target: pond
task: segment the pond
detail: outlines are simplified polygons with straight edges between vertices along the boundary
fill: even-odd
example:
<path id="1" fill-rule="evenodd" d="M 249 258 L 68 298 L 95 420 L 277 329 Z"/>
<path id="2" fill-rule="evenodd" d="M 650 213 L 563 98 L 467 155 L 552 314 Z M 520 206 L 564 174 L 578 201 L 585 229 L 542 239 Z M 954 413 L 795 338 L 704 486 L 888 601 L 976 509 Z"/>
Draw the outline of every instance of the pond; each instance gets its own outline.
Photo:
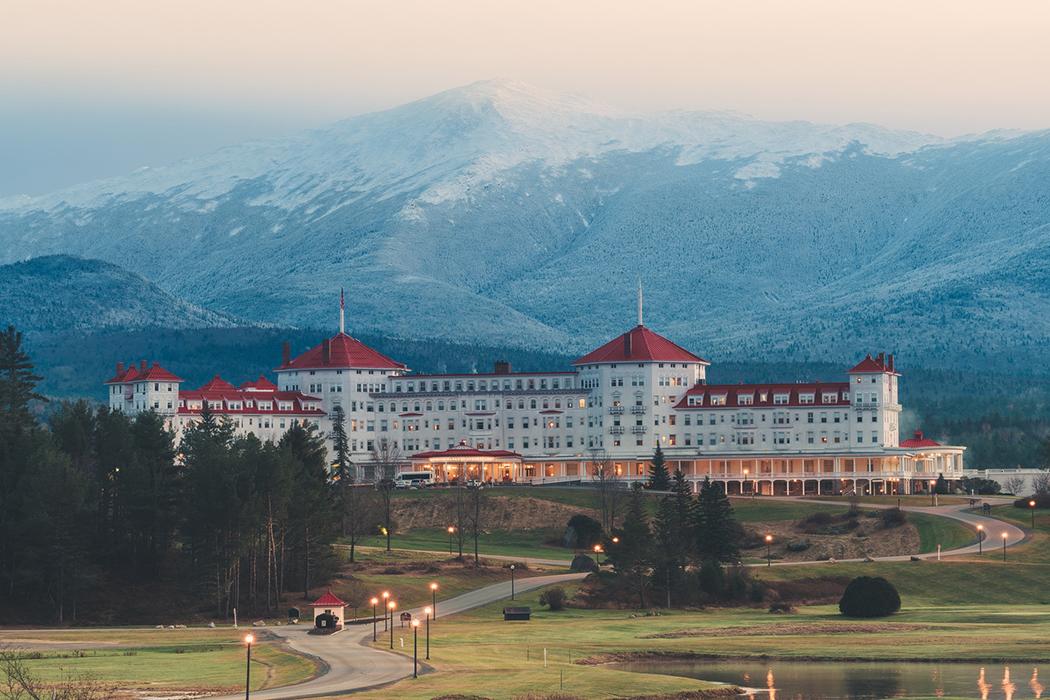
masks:
<path id="1" fill-rule="evenodd" d="M 759 661 L 736 660 L 732 661 L 651 661 L 617 664 L 616 668 L 627 671 L 681 676 L 736 685 L 749 689 L 747 695 L 758 700 L 873 700 L 885 698 L 920 698 L 945 697 L 990 700 L 1018 700 L 1044 697 L 1044 688 L 1037 663 L 987 663 L 844 662 Z"/>

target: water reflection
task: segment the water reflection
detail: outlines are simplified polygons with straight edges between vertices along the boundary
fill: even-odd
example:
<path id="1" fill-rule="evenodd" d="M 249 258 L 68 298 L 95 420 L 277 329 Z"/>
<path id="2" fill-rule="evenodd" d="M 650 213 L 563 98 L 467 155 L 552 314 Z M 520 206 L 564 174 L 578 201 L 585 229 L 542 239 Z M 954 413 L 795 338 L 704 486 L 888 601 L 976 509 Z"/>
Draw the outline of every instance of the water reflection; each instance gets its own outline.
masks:
<path id="1" fill-rule="evenodd" d="M 915 698 L 926 697 L 979 698 L 983 700 L 1042 700 L 1045 689 L 1038 676 L 1039 667 L 1033 667 L 1027 683 L 1014 681 L 1020 670 L 1006 665 L 994 665 L 937 663 L 799 662 L 785 661 L 771 662 L 727 661 L 723 662 L 651 662 L 620 665 L 623 670 L 683 676 L 738 685 L 747 689 L 746 696 L 758 700 L 879 700 L 885 698 Z"/>

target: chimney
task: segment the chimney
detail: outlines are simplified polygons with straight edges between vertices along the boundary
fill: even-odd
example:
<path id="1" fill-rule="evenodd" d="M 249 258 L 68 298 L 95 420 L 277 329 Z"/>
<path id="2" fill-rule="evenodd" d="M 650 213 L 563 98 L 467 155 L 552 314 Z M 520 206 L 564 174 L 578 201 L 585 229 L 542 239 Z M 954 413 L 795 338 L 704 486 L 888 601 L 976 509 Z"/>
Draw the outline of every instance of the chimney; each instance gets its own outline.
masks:
<path id="1" fill-rule="evenodd" d="M 124 372 L 124 364 L 121 360 L 116 363 L 116 375 L 119 376 L 123 374 Z"/>
<path id="2" fill-rule="evenodd" d="M 140 371 L 145 372 L 147 368 L 147 362 L 145 359 L 141 359 L 143 360 L 140 360 Z"/>
<path id="3" fill-rule="evenodd" d="M 503 360 L 497 360 L 494 365 L 494 373 L 498 375 L 507 375 L 511 374 L 511 365 L 509 361 Z"/>
<path id="4" fill-rule="evenodd" d="M 329 339 L 325 339 L 322 344 L 322 364 L 326 366 L 330 364 L 331 355 L 330 348 L 330 343 Z"/>
<path id="5" fill-rule="evenodd" d="M 624 351 L 625 357 L 631 357 L 632 349 L 631 332 L 624 333 Z"/>
<path id="6" fill-rule="evenodd" d="M 290 362 L 291 356 L 291 351 L 290 342 L 286 341 L 282 343 L 282 366 L 287 366 Z"/>
<path id="7" fill-rule="evenodd" d="M 921 430 L 917 430 L 915 431 L 914 432 L 914 438 L 917 440 L 922 440 L 924 439 L 924 435 L 922 431 Z"/>
<path id="8" fill-rule="evenodd" d="M 895 372 L 895 360 L 894 355 L 892 352 L 888 357 L 888 368 L 890 372 Z"/>
<path id="9" fill-rule="evenodd" d="M 884 365 L 885 354 L 884 352 L 880 352 L 877 356 L 877 361 L 880 365 Z"/>

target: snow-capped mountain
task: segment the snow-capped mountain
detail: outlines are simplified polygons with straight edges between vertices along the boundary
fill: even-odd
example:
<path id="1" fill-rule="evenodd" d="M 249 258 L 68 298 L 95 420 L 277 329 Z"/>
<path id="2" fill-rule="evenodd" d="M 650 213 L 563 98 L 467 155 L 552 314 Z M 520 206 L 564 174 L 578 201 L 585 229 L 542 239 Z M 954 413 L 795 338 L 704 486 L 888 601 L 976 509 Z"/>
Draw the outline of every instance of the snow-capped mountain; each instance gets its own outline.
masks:
<path id="1" fill-rule="evenodd" d="M 648 322 L 704 354 L 715 356 L 769 354 L 842 360 L 876 347 L 924 353 L 932 361 L 958 353 L 1022 359 L 1038 356 L 1049 335 L 1046 276 L 1050 237 L 1050 133 L 997 133 L 950 141 L 863 124 L 841 126 L 763 121 L 727 112 L 630 113 L 513 82 L 489 81 L 444 92 L 397 108 L 357 117 L 285 139 L 243 144 L 197 158 L 44 196 L 0 202 L 0 262 L 63 251 L 121 264 L 195 304 L 254 320 L 300 326 L 331 325 L 337 289 L 349 288 L 351 327 L 406 337 L 439 337 L 576 350 L 606 338 L 633 321 L 632 291 L 638 276 L 645 280 Z"/>

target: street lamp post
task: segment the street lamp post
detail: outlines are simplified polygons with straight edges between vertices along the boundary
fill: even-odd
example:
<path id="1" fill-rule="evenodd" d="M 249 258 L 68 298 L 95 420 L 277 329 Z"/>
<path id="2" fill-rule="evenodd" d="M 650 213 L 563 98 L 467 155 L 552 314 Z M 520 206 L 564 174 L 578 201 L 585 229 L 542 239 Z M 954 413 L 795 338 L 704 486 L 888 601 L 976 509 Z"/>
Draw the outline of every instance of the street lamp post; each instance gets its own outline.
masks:
<path id="1" fill-rule="evenodd" d="M 982 524 L 978 524 L 976 527 L 978 533 L 979 555 L 983 554 L 984 527 Z"/>
<path id="2" fill-rule="evenodd" d="M 1031 527 L 1034 531 L 1035 527 L 1035 509 L 1037 504 L 1035 500 L 1031 499 L 1028 503 L 1031 513 Z"/>
<path id="3" fill-rule="evenodd" d="M 418 619 L 412 620 L 413 636 L 413 678 L 418 678 L 418 628 L 420 623 Z"/>
<path id="4" fill-rule="evenodd" d="M 370 601 L 373 608 L 373 642 L 377 642 L 377 612 L 378 598 L 374 597 Z"/>
<path id="5" fill-rule="evenodd" d="M 1003 561 L 1005 562 L 1007 558 L 1007 551 L 1006 553 L 1008 533 L 1004 532 L 1001 535 L 1003 546 Z"/>
<path id="6" fill-rule="evenodd" d="M 509 568 L 510 572 L 511 582 L 511 600 L 515 599 L 515 564 L 510 564 Z"/>
<path id="7" fill-rule="evenodd" d="M 935 492 L 936 480 L 929 480 L 931 501 L 931 506 L 934 506 L 935 504 L 936 493 Z"/>
<path id="8" fill-rule="evenodd" d="M 390 593 L 388 591 L 384 591 L 380 594 L 383 600 L 384 609 L 385 613 L 384 618 L 384 631 L 387 631 Z"/>
<path id="9" fill-rule="evenodd" d="M 602 548 L 600 544 L 594 544 L 593 550 L 596 555 L 596 566 L 600 569 L 601 565 L 600 558 L 600 553 L 602 552 Z"/>
<path id="10" fill-rule="evenodd" d="M 390 649 L 394 649 L 393 642 L 394 631 L 393 620 L 393 615 L 397 605 L 395 601 L 388 602 L 389 618 L 389 639 Z"/>
<path id="11" fill-rule="evenodd" d="M 424 610 L 426 617 L 426 655 L 425 657 L 428 661 L 430 658 L 430 623 L 431 617 L 433 613 L 432 609 L 428 607 Z"/>
<path id="12" fill-rule="evenodd" d="M 449 554 L 452 555 L 453 553 L 453 534 L 455 531 L 455 527 L 450 525 L 447 530 L 449 537 Z"/>
<path id="13" fill-rule="evenodd" d="M 431 582 L 430 587 L 432 594 L 432 602 L 433 614 L 436 618 L 436 592 L 438 588 L 438 582 Z"/>
<path id="14" fill-rule="evenodd" d="M 249 700 L 250 690 L 250 667 L 251 649 L 254 641 L 254 637 L 251 633 L 244 636 L 244 641 L 246 645 L 246 672 L 245 695 L 245 699 Z"/>
<path id="15" fill-rule="evenodd" d="M 749 474 L 749 469 L 745 468 L 744 470 L 743 468 L 744 484 L 746 484 L 747 483 Z M 742 494 L 740 495 L 744 495 L 743 492 L 743 485 L 742 483 L 741 490 L 742 488 Z"/>
<path id="16" fill-rule="evenodd" d="M 765 535 L 765 539 L 767 550 L 767 568 L 771 567 L 771 543 L 773 539 L 771 534 Z"/>

